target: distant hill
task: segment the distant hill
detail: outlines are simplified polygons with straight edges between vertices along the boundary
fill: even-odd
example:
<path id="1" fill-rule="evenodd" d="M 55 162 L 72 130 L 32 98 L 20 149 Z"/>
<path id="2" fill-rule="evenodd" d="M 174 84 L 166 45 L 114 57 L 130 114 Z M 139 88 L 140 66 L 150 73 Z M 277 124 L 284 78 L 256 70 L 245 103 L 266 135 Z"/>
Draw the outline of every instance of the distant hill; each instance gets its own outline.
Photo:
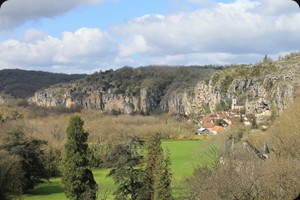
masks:
<path id="1" fill-rule="evenodd" d="M 275 61 L 272 60 L 266 56 L 264 60 L 255 64 L 233 65 L 224 67 L 208 66 L 152 66 L 133 68 L 129 67 L 125 67 L 115 70 L 101 71 L 85 77 L 86 78 L 67 84 L 59 84 L 39 91 L 28 101 L 41 106 L 57 106 L 69 108 L 76 107 L 81 107 L 87 109 L 94 109 L 109 113 L 118 113 L 135 114 L 133 113 L 150 114 L 156 112 L 167 112 L 184 115 L 193 116 L 233 108 L 243 109 L 248 114 L 257 114 L 264 115 L 271 112 L 273 116 L 277 116 L 293 102 L 295 90 L 299 87 L 300 75 L 300 53 L 293 53 Z"/>
<path id="2" fill-rule="evenodd" d="M 37 90 L 48 87 L 55 84 L 61 83 L 65 83 L 85 77 L 87 75 L 81 74 L 76 74 L 72 75 L 53 73 L 38 71 L 29 71 L 17 69 L 4 69 L 0 71 L 0 93 L 3 93 L 11 95 L 17 98 L 26 98 L 34 95 Z"/>
<path id="3" fill-rule="evenodd" d="M 68 107 L 77 106 L 85 108 L 98 109 L 110 113 L 114 112 L 129 113 L 148 113 L 154 111 L 161 110 L 166 111 L 169 105 L 177 105 L 181 104 L 181 100 L 176 101 L 178 96 L 181 96 L 188 92 L 193 93 L 196 84 L 202 80 L 208 80 L 215 72 L 219 71 L 223 68 L 219 66 L 148 66 L 139 68 L 125 67 L 115 70 L 100 71 L 88 76 L 83 79 L 67 84 L 56 85 L 46 89 L 40 90 L 29 101 L 35 103 L 41 106 L 59 106 Z"/>

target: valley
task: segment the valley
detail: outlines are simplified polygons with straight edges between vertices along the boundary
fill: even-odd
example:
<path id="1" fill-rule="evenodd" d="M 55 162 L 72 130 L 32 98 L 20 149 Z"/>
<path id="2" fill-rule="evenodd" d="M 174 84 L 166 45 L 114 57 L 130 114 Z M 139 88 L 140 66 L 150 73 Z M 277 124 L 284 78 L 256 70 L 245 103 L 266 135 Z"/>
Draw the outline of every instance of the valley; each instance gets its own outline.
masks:
<path id="1" fill-rule="evenodd" d="M 160 170 L 170 170 L 172 196 L 176 199 L 218 199 L 247 198 L 258 196 L 263 199 L 288 197 L 291 199 L 297 195 L 300 177 L 295 173 L 300 169 L 299 160 L 299 132 L 297 120 L 299 116 L 299 54 L 295 53 L 275 61 L 268 59 L 252 65 L 233 65 L 224 67 L 208 66 L 173 67 L 155 66 L 133 68 L 127 67 L 116 70 L 102 71 L 65 83 L 61 82 L 44 88 L 37 88 L 34 93 L 30 92 L 26 94 L 27 98 L 20 98 L 12 91 L 2 90 L 0 101 L 0 135 L 2 162 L 0 168 L 9 171 L 2 177 L 13 185 L 22 184 L 23 179 L 19 169 L 28 158 L 22 160 L 20 156 L 40 152 L 36 157 L 29 159 L 37 159 L 44 174 L 36 174 L 29 170 L 37 179 L 31 186 L 22 190 L 22 195 L 11 189 L 3 190 L 3 194 L 18 198 L 20 196 L 27 200 L 42 199 L 66 199 L 61 181 L 63 161 L 66 153 L 65 145 L 69 140 L 66 131 L 70 125 L 70 119 L 75 115 L 84 121 L 83 129 L 89 134 L 86 143 L 88 153 L 86 158 L 99 187 L 97 199 L 114 199 L 121 184 L 112 177 L 106 177 L 113 170 L 130 168 L 144 172 L 149 164 L 147 160 L 150 151 L 147 142 L 149 135 L 156 135 L 161 143 L 161 155 L 167 168 Z M 129 164 L 129 168 L 114 168 L 115 164 L 111 160 L 111 152 L 117 151 L 122 159 L 122 152 L 118 152 L 118 148 L 132 148 L 133 153 L 127 156 L 139 156 L 134 159 L 142 159 L 132 166 L 128 160 L 124 166 Z M 283 174 L 289 187 L 280 186 Z M 269 150 L 267 154 L 263 153 L 262 145 L 268 145 Z M 142 140 L 141 142 L 133 145 L 129 142 Z M 17 154 L 22 149 L 29 152 Z M 14 165 L 4 164 L 14 160 Z M 20 178 L 9 180 L 12 175 Z M 0 183 L 6 189 L 6 183 Z M 261 153 L 265 157 L 258 157 Z M 31 148 L 37 148 L 34 152 Z"/>

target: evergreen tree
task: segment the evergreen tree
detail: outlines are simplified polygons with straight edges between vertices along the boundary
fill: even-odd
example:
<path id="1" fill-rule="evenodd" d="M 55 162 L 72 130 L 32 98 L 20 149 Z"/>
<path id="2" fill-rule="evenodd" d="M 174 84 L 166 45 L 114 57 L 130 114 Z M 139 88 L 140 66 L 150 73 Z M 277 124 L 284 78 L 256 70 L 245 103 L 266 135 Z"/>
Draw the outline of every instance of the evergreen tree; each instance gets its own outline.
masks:
<path id="1" fill-rule="evenodd" d="M 173 199 L 172 195 L 171 184 L 171 178 L 172 176 L 170 168 L 171 163 L 169 151 L 167 149 L 167 152 L 165 157 L 164 159 L 161 155 L 157 158 L 155 174 L 154 179 L 154 200 L 169 200 Z"/>
<path id="2" fill-rule="evenodd" d="M 110 151 L 108 155 L 108 159 L 109 165 L 113 167 L 109 174 L 114 179 L 116 186 L 117 184 L 117 189 L 114 193 L 116 200 L 134 200 L 143 199 L 142 193 L 143 182 L 143 178 L 142 180 L 144 170 L 142 168 L 142 163 L 143 157 L 140 151 L 141 150 L 142 142 L 139 138 L 133 137 L 128 140 L 125 144 L 118 144 Z"/>
<path id="3" fill-rule="evenodd" d="M 171 162 L 170 161 L 169 154 L 167 154 L 166 159 L 164 159 L 163 152 L 161 145 L 161 137 L 159 133 L 157 133 L 148 135 L 145 142 L 145 146 L 147 151 L 146 163 L 144 187 L 144 193 L 145 199 L 150 200 L 165 200 L 172 199 L 171 192 L 171 179 L 170 166 Z"/>
<path id="4" fill-rule="evenodd" d="M 70 118 L 69 124 L 67 130 L 67 142 L 65 146 L 65 155 L 63 161 L 63 168 L 62 172 L 63 176 L 62 178 L 62 182 L 64 186 L 64 191 L 66 195 L 69 199 L 80 200 L 92 200 L 96 199 L 96 195 L 98 188 L 98 186 L 94 179 L 93 175 L 89 167 L 89 163 L 87 154 L 88 150 L 88 143 L 87 145 L 88 134 L 83 127 L 84 123 L 82 119 L 78 116 L 74 116 Z"/>
<path id="5" fill-rule="evenodd" d="M 145 199 L 152 200 L 154 199 L 154 181 L 155 171 L 157 166 L 158 158 L 159 160 L 162 153 L 162 151 L 160 137 L 160 133 L 157 133 L 153 134 L 146 135 L 145 146 L 147 152 L 146 163 L 144 187 L 144 193 Z"/>
<path id="6" fill-rule="evenodd" d="M 46 144 L 46 141 L 41 140 L 32 138 L 25 138 L 24 134 L 20 128 L 18 128 L 10 133 L 6 139 L 4 144 L 2 148 L 6 149 L 10 154 L 18 156 L 20 159 L 23 176 L 22 181 L 22 191 L 27 191 L 25 190 L 33 189 L 38 183 L 42 182 L 42 178 L 48 178 L 46 170 L 43 162 L 44 158 L 44 152 L 41 147 Z"/>

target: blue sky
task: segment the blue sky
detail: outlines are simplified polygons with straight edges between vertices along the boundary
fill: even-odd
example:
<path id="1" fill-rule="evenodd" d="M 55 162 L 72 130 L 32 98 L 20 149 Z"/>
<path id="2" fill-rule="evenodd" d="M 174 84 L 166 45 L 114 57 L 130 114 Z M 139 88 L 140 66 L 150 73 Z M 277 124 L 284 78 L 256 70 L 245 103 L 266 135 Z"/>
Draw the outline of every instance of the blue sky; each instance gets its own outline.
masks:
<path id="1" fill-rule="evenodd" d="M 118 1 L 110 1 L 101 3 L 97 5 L 91 5 L 76 9 L 61 16 L 53 18 L 47 19 L 42 20 L 42 29 L 48 33 L 59 36 L 63 31 L 74 31 L 82 27 L 87 27 L 100 28 L 107 31 L 111 25 L 117 24 L 124 23 L 132 18 L 142 16 L 146 14 L 166 13 L 168 9 L 168 3 L 157 0 L 148 1 L 134 0 L 120 0 Z"/>
<path id="2" fill-rule="evenodd" d="M 254 63 L 260 60 L 267 54 L 275 59 L 288 53 L 298 51 L 300 46 L 300 10 L 296 3 L 290 0 L 185 0 L 88 0 L 66 0 L 62 1 L 34 0 L 9 0 L 3 4 L 0 10 L 0 69 L 9 68 L 17 68 L 67 73 L 91 73 L 95 71 L 119 68 L 126 65 L 135 67 L 149 65 L 195 65 L 218 64 L 223 65 L 241 63 Z"/>

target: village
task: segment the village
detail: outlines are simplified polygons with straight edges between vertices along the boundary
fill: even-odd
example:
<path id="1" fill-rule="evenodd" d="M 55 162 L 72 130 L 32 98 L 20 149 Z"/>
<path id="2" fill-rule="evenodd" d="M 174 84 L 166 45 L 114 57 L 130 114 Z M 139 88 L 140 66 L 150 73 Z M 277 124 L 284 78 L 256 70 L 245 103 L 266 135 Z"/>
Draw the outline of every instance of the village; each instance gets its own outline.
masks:
<path id="1" fill-rule="evenodd" d="M 254 114 L 250 114 L 246 115 L 245 112 L 245 105 L 238 105 L 236 97 L 232 99 L 231 109 L 225 111 L 221 111 L 213 113 L 198 117 L 196 119 L 200 128 L 196 131 L 198 135 L 205 135 L 209 134 L 214 135 L 221 133 L 229 126 L 242 125 L 254 128 L 256 128 L 258 123 L 257 121 L 261 121 L 261 119 L 272 114 L 268 105 L 262 102 L 260 108 L 258 112 Z M 262 124 L 263 131 L 269 127 L 266 125 Z"/>

